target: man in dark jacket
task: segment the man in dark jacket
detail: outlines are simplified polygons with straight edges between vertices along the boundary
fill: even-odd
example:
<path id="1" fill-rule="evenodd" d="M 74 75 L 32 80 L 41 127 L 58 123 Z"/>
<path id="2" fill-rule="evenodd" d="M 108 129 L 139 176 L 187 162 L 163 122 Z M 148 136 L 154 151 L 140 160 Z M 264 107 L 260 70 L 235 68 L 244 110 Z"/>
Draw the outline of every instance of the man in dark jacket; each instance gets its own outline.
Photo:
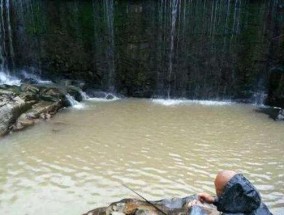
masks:
<path id="1" fill-rule="evenodd" d="M 218 173 L 215 180 L 215 185 L 217 197 L 213 197 L 206 193 L 200 193 L 198 196 L 199 200 L 204 203 L 214 204 L 220 212 L 221 212 L 225 215 L 272 215 L 272 214 L 264 203 L 262 203 L 261 198 L 259 193 L 256 189 L 242 174 L 238 174 L 233 171 L 223 171 Z"/>

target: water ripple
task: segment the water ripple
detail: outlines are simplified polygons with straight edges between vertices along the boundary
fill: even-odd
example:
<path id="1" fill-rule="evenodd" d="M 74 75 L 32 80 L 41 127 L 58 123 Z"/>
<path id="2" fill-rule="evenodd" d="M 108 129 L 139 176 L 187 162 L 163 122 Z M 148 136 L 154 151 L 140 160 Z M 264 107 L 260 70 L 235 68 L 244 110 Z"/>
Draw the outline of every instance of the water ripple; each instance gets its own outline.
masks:
<path id="1" fill-rule="evenodd" d="M 126 197 L 138 197 L 121 185 L 126 184 L 149 199 L 158 199 L 167 197 L 184 196 L 204 191 L 214 193 L 214 179 L 217 172 L 224 169 L 234 169 L 243 173 L 254 183 L 261 193 L 263 199 L 276 215 L 284 212 L 284 180 L 283 141 L 284 137 L 282 124 L 271 123 L 266 117 L 252 114 L 252 107 L 232 104 L 223 106 L 179 105 L 174 107 L 160 106 L 146 100 L 129 100 L 110 103 L 90 102 L 87 109 L 80 111 L 64 111 L 49 122 L 41 123 L 37 126 L 24 132 L 15 134 L 4 139 L 0 145 L 0 210 L 7 214 L 16 208 L 31 214 L 39 212 L 39 208 L 45 208 L 51 215 L 63 208 L 72 208 L 68 214 L 78 214 L 92 208 L 105 205 Z M 72 207 L 72 202 L 76 202 L 76 208 Z"/>

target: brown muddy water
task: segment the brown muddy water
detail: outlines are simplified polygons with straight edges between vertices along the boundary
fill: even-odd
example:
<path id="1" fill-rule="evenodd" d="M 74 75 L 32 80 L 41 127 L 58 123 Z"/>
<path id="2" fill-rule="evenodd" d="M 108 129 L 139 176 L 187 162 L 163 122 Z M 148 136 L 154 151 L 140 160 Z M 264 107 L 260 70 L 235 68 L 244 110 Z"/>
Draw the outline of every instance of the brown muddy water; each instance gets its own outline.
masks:
<path id="1" fill-rule="evenodd" d="M 87 101 L 82 109 L 66 109 L 47 122 L 43 122 L 28 130 L 8 136 L 0 141 L 0 208 L 1 214 L 24 215 L 44 214 L 64 215 L 77 215 L 99 206 L 104 206 L 114 201 L 129 197 L 138 197 L 120 184 L 126 184 L 150 200 L 173 197 L 182 197 L 203 191 L 214 193 L 213 181 L 216 173 L 220 170 L 227 169 L 233 169 L 241 172 L 254 183 L 261 193 L 264 201 L 275 214 L 284 214 L 284 123 L 274 122 L 265 115 L 255 111 L 256 106 L 225 103 L 203 102 L 173 102 L 132 99 L 125 99 L 111 102 Z"/>

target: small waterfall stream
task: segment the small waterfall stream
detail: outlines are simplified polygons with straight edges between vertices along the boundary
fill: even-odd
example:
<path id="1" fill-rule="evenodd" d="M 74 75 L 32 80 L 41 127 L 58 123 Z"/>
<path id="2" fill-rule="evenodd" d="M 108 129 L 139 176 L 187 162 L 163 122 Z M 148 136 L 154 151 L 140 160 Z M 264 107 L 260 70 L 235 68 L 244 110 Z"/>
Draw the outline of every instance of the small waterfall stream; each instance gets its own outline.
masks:
<path id="1" fill-rule="evenodd" d="M 84 104 L 81 103 L 75 100 L 75 98 L 69 94 L 66 94 L 66 98 L 70 104 L 70 106 L 76 109 L 80 109 L 84 108 Z"/>
<path id="2" fill-rule="evenodd" d="M 108 78 L 107 87 L 109 92 L 114 92 L 115 88 L 114 87 L 115 64 L 115 41 L 114 36 L 115 38 L 114 31 L 114 5 L 113 0 L 106 0 L 105 3 L 105 10 L 107 27 L 108 39 L 108 46 L 106 52 L 107 59 L 108 65 Z"/>
<path id="3" fill-rule="evenodd" d="M 11 69 L 9 70 L 13 70 L 15 66 L 15 62 L 14 57 L 15 57 L 14 52 L 13 41 L 12 30 L 11 23 L 10 6 L 10 0 L 6 0 L 6 10 L 7 14 L 6 15 L 8 32 L 9 44 L 9 50 L 11 65 Z"/>
<path id="4" fill-rule="evenodd" d="M 171 95 L 171 90 L 173 67 L 173 61 L 175 45 L 176 31 L 176 25 L 178 13 L 178 7 L 180 3 L 180 0 L 172 0 L 171 3 L 171 26 L 170 39 L 170 43 L 169 60 L 168 79 L 168 85 L 167 98 L 170 99 Z"/>
<path id="5" fill-rule="evenodd" d="M 1 14 L 0 21 L 0 70 L 9 73 L 9 71 L 13 71 L 15 67 L 15 56 L 13 42 L 13 35 L 11 21 L 11 13 L 10 0 L 1 0 L 0 3 L 0 10 Z"/>
<path id="6" fill-rule="evenodd" d="M 174 99 L 208 100 L 222 100 L 251 101 L 260 90 L 266 95 L 269 78 L 268 71 L 281 55 L 281 48 L 283 23 L 280 22 L 282 18 L 282 6 L 278 0 L 268 4 L 262 1 L 256 5 L 248 1 L 234 0 L 195 1 L 165 0 L 149 2 L 138 1 L 123 3 L 117 3 L 113 0 L 84 2 L 76 1 L 58 1 L 0 0 L 0 70 L 18 77 L 22 70 L 32 73 L 31 68 L 41 77 L 53 80 L 64 78 L 84 81 L 91 88 L 111 93 L 134 97 Z M 257 87 L 257 80 L 263 78 L 262 86 Z M 276 40 L 271 42 L 271 38 L 281 38 Z"/>
<path id="7" fill-rule="evenodd" d="M 0 71 L 0 86 L 1 84 L 12 85 L 17 85 L 17 86 L 21 84 L 21 80 L 19 78 L 15 77 L 14 77 L 10 75 L 6 72 L 2 71 Z"/>
<path id="8" fill-rule="evenodd" d="M 5 63 L 6 65 L 5 58 L 4 54 L 5 52 L 5 31 L 4 14 L 4 4 L 3 0 L 0 0 L 0 16 L 1 14 L 0 21 L 0 70 L 3 71 L 5 70 Z"/>

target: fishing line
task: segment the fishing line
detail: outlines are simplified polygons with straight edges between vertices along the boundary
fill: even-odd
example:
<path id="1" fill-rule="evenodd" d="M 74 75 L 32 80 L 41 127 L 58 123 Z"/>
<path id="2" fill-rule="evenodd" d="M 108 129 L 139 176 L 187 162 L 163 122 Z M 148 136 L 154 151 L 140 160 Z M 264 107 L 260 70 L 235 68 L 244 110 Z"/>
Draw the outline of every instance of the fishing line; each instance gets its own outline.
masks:
<path id="1" fill-rule="evenodd" d="M 167 215 L 169 214 L 166 213 L 158 207 L 149 201 L 141 195 L 126 185 L 124 184 L 121 185 L 123 186 L 137 195 L 144 200 L 149 204 L 162 213 L 162 214 Z"/>

